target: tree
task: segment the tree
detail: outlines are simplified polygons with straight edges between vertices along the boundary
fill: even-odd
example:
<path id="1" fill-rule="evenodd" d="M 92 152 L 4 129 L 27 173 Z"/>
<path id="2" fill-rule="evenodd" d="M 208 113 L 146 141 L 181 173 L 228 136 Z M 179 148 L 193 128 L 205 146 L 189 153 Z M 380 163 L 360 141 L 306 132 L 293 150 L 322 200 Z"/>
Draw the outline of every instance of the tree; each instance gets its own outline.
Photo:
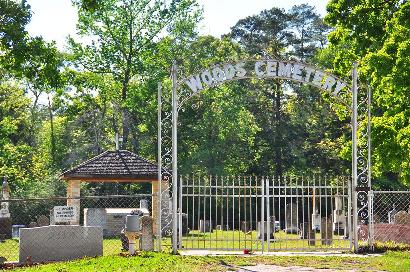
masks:
<path id="1" fill-rule="evenodd" d="M 37 172 L 35 172 L 35 168 L 33 164 L 33 148 L 27 144 L 28 140 L 30 121 L 29 115 L 30 101 L 24 94 L 23 90 L 15 84 L 7 82 L 0 84 L 0 174 L 9 176 L 10 185 L 14 196 L 29 195 L 35 188 L 32 182 L 36 180 Z"/>
<path id="2" fill-rule="evenodd" d="M 5 0 L 0 0 L 0 53 L 0 61 L 2 66 L 11 67 L 18 67 L 25 56 L 25 45 L 27 38 L 27 33 L 25 29 L 26 26 L 30 20 L 31 16 L 28 5 L 25 2 L 21 5 L 13 1 Z M 11 62 L 6 60 L 14 60 Z"/>
<path id="3" fill-rule="evenodd" d="M 258 88 L 260 93 L 254 93 L 252 101 L 252 112 L 256 117 L 258 123 L 262 129 L 258 134 L 257 146 L 261 149 L 261 159 L 256 163 L 260 165 L 253 168 L 264 173 L 274 170 L 276 175 L 282 177 L 284 173 L 294 169 L 295 165 L 301 166 L 295 172 L 306 172 L 307 166 L 302 164 L 303 156 L 314 150 L 307 150 L 305 154 L 299 152 L 309 139 L 316 139 L 312 137 L 303 138 L 315 130 L 305 128 L 306 123 L 296 122 L 294 116 L 303 113 L 294 111 L 303 108 L 297 103 L 304 104 L 308 100 L 314 100 L 321 96 L 312 87 L 302 87 L 298 84 L 294 84 L 280 80 L 247 84 L 247 88 Z M 230 35 L 234 40 L 238 41 L 245 51 L 251 55 L 260 53 L 270 55 L 271 57 L 296 59 L 306 61 L 313 61 L 313 57 L 318 49 L 325 44 L 327 28 L 318 14 L 314 12 L 314 8 L 308 5 L 295 6 L 288 11 L 276 8 L 263 11 L 259 14 L 239 21 L 232 29 Z M 320 111 L 324 109 L 317 106 L 314 102 L 309 105 Z M 310 144 L 314 149 L 319 141 Z M 313 114 L 310 108 L 306 113 Z M 305 116 L 305 120 L 313 116 Z M 320 158 L 326 154 L 319 154 Z M 270 118 L 265 118 L 268 113 Z M 318 163 L 322 160 L 314 160 Z M 299 97 L 294 99 L 295 94 Z M 316 136 L 320 138 L 323 134 Z"/>
<path id="4" fill-rule="evenodd" d="M 324 47 L 327 41 L 326 36 L 330 30 L 328 26 L 324 24 L 323 19 L 315 12 L 314 7 L 307 4 L 301 4 L 303 5 L 294 6 L 288 11 L 289 23 L 289 30 L 290 34 L 288 46 L 291 46 L 291 55 L 303 61 L 311 60 L 316 54 L 317 50 Z"/>
<path id="5" fill-rule="evenodd" d="M 47 118 L 42 107 L 38 105 L 40 94 L 44 92 L 51 93 L 62 87 L 61 70 L 63 60 L 54 43 L 47 43 L 40 37 L 30 37 L 25 29 L 31 17 L 30 8 L 25 1 L 19 4 L 15 1 L 0 0 L 0 72 L 2 76 L 0 80 L 1 97 L 0 114 L 1 118 L 0 149 L 0 172 L 9 176 L 15 196 L 28 196 L 34 192 L 38 194 L 47 193 L 41 189 L 48 186 L 46 181 L 50 173 L 45 165 L 40 162 L 37 150 L 39 141 L 37 135 L 44 122 L 48 121 L 53 122 L 53 113 L 51 107 L 48 108 L 49 113 Z M 55 149 L 55 138 L 51 132 L 50 154 L 54 157 L 57 153 Z M 34 97 L 33 101 L 27 96 L 28 91 L 32 93 Z M 55 176 L 52 172 L 50 176 Z"/>
<path id="6" fill-rule="evenodd" d="M 327 8 L 329 13 L 325 20 L 336 29 L 329 35 L 330 44 L 326 51 L 331 55 L 333 69 L 338 73 L 344 75 L 349 74 L 352 61 L 359 61 L 360 81 L 371 85 L 373 92 L 372 128 L 373 146 L 373 173 L 376 178 L 375 186 L 385 186 L 389 189 L 390 185 L 386 186 L 384 180 L 398 181 L 408 186 L 410 182 L 410 110 L 409 88 L 410 62 L 410 46 L 408 38 L 410 34 L 410 2 L 397 0 L 387 1 L 380 0 L 367 2 L 359 1 L 331 0 Z"/>
<path id="7" fill-rule="evenodd" d="M 76 58 L 75 64 L 80 70 L 107 75 L 111 75 L 113 79 L 121 85 L 121 95 L 118 104 L 122 111 L 121 123 L 123 140 L 123 147 L 128 146 L 131 124 L 141 125 L 140 117 L 130 114 L 128 104 L 128 96 L 132 82 L 142 81 L 150 73 L 145 66 L 145 58 L 153 57 L 147 53 L 154 48 L 155 41 L 166 32 L 178 31 L 179 27 L 189 24 L 183 22 L 196 21 L 198 17 L 196 1 L 192 0 L 165 1 L 157 0 L 145 0 L 141 1 L 135 0 L 109 0 L 99 1 L 97 6 L 94 1 L 85 1 L 77 0 L 73 3 L 78 7 L 79 13 L 78 31 L 81 36 L 93 37 L 91 44 L 82 45 L 70 39 L 71 48 Z M 138 136 L 134 134 L 134 150 L 138 152 Z"/>

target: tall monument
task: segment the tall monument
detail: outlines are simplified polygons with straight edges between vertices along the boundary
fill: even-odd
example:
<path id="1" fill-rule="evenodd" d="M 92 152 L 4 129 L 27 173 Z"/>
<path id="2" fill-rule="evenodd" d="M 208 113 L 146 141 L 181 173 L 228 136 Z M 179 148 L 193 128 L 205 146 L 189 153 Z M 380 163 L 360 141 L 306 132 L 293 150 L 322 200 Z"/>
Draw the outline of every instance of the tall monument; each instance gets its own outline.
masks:
<path id="1" fill-rule="evenodd" d="M 2 239 L 6 239 L 11 238 L 11 218 L 9 210 L 9 204 L 8 200 L 10 199 L 10 188 L 7 181 L 7 177 L 5 175 L 2 185 L 0 208 L 0 240 Z"/>

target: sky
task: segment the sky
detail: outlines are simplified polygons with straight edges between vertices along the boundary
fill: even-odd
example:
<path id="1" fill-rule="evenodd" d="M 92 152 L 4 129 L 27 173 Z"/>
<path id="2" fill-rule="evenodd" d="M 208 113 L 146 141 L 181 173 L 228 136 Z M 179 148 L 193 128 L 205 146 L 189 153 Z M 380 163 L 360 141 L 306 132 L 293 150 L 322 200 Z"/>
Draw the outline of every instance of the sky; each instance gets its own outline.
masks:
<path id="1" fill-rule="evenodd" d="M 288 9 L 295 5 L 306 3 L 316 7 L 317 12 L 323 16 L 325 15 L 326 0 L 197 0 L 204 9 L 204 19 L 199 28 L 200 34 L 209 34 L 218 37 L 229 32 L 230 28 L 239 20 L 248 16 L 254 15 L 265 9 L 269 9 L 273 7 Z M 56 41 L 59 48 L 64 50 L 65 41 L 68 34 L 75 36 L 76 31 L 75 27 L 77 20 L 76 10 L 71 4 L 71 0 L 27 0 L 32 10 L 32 18 L 30 23 L 27 28 L 30 34 L 34 36 L 41 36 L 48 41 Z"/>

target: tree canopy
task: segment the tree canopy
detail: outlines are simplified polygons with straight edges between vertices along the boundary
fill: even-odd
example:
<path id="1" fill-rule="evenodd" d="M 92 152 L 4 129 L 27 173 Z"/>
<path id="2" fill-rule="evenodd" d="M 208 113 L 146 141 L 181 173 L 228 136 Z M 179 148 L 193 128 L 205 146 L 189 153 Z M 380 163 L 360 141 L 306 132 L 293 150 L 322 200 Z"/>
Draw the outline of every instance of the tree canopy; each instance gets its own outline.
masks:
<path id="1" fill-rule="evenodd" d="M 406 1 L 363 1 L 329 0 L 326 18 L 321 18 L 309 4 L 295 6 L 288 10 L 272 8 L 239 20 L 222 38 L 199 35 L 198 26 L 202 16 L 201 6 L 194 0 L 72 0 L 78 11 L 77 29 L 80 39 L 68 38 L 68 51 L 60 51 L 53 42 L 47 42 L 41 37 L 30 36 L 26 28 L 31 18 L 30 6 L 25 3 L 18 5 L 14 1 L 0 0 L 0 176 L 8 175 L 14 196 L 53 195 L 64 194 L 64 185 L 58 178 L 62 171 L 104 151 L 113 149 L 115 134 L 119 133 L 124 139 L 122 147 L 156 162 L 157 85 L 161 81 L 165 89 L 170 89 L 170 67 L 175 60 L 181 76 L 187 76 L 215 63 L 258 57 L 269 57 L 306 62 L 344 78 L 350 78 L 353 60 L 359 63 L 361 94 L 369 85 L 373 91 L 372 118 L 373 171 L 375 188 L 396 189 L 410 187 L 410 3 Z M 212 88 L 191 99 L 179 113 L 179 162 L 181 174 L 198 173 L 216 175 L 299 175 L 322 174 L 340 176 L 350 174 L 351 161 L 350 117 L 345 107 L 314 87 L 280 80 L 240 80 Z M 93 184 L 84 189 L 85 194 L 114 192 L 114 187 L 105 184 Z M 147 189 L 138 185 L 123 184 L 115 187 L 115 192 L 140 192 Z"/>

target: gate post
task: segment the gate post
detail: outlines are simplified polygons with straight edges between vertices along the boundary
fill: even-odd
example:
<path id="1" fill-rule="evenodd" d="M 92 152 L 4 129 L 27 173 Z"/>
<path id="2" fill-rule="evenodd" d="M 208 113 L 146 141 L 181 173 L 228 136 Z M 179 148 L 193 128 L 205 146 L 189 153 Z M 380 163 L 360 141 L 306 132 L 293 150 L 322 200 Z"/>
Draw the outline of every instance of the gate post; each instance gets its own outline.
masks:
<path id="1" fill-rule="evenodd" d="M 178 219 L 177 215 L 178 209 L 178 190 L 177 159 L 177 134 L 178 112 L 178 107 L 177 84 L 177 66 L 174 60 L 172 67 L 171 75 L 172 77 L 172 200 L 173 204 L 172 206 L 173 210 L 172 223 L 173 221 L 172 236 L 172 250 L 175 255 L 177 253 L 178 243 L 178 235 L 177 231 L 178 227 Z"/>
<path id="2" fill-rule="evenodd" d="M 269 181 L 269 177 L 268 177 L 265 182 L 266 189 L 265 190 L 266 199 L 267 217 L 267 231 L 266 229 L 267 237 L 267 252 L 271 251 L 270 250 L 270 241 L 271 225 L 270 206 L 270 193 L 269 186 L 270 182 Z"/>
<path id="3" fill-rule="evenodd" d="M 368 236 L 369 234 L 368 241 L 369 246 L 373 251 L 374 247 L 374 221 L 373 206 L 374 196 L 371 185 L 371 175 L 372 173 L 371 168 L 372 164 L 371 151 L 371 114 L 372 94 L 372 90 L 369 84 L 367 94 L 367 152 L 367 177 L 369 192 L 368 204 L 369 206 L 369 217 L 368 230 L 369 228 Z"/>
<path id="4" fill-rule="evenodd" d="M 183 226 L 182 213 L 183 189 L 183 178 L 184 177 L 180 176 L 179 181 L 179 193 L 178 200 L 179 198 L 178 218 L 178 248 L 181 249 L 182 249 L 182 230 Z"/>
<path id="5" fill-rule="evenodd" d="M 352 189 L 353 219 L 352 226 L 354 245 L 354 251 L 357 252 L 359 248 L 358 243 L 358 224 L 357 226 L 358 221 L 357 196 L 358 195 L 357 188 L 358 183 L 357 182 L 357 150 L 357 128 L 358 124 L 357 117 L 358 112 L 357 95 L 357 79 L 358 75 L 357 70 L 357 62 L 353 63 L 352 88 L 352 147 L 352 182 L 353 184 Z"/>
<path id="6" fill-rule="evenodd" d="M 261 246 L 262 254 L 264 251 L 265 242 L 264 244 L 265 227 L 265 177 L 262 177 L 261 184 L 262 193 L 261 204 L 261 219 L 260 230 Z"/>
<path id="7" fill-rule="evenodd" d="M 157 125 L 158 123 L 157 134 L 157 149 L 158 154 L 157 163 L 158 170 L 157 171 L 158 178 L 157 203 L 157 240 L 158 238 L 157 245 L 157 250 L 160 251 L 162 250 L 161 239 L 162 241 L 162 217 L 161 219 L 162 211 L 162 155 L 162 85 L 160 81 L 158 84 L 158 99 L 157 97 L 158 103 L 158 118 Z"/>

